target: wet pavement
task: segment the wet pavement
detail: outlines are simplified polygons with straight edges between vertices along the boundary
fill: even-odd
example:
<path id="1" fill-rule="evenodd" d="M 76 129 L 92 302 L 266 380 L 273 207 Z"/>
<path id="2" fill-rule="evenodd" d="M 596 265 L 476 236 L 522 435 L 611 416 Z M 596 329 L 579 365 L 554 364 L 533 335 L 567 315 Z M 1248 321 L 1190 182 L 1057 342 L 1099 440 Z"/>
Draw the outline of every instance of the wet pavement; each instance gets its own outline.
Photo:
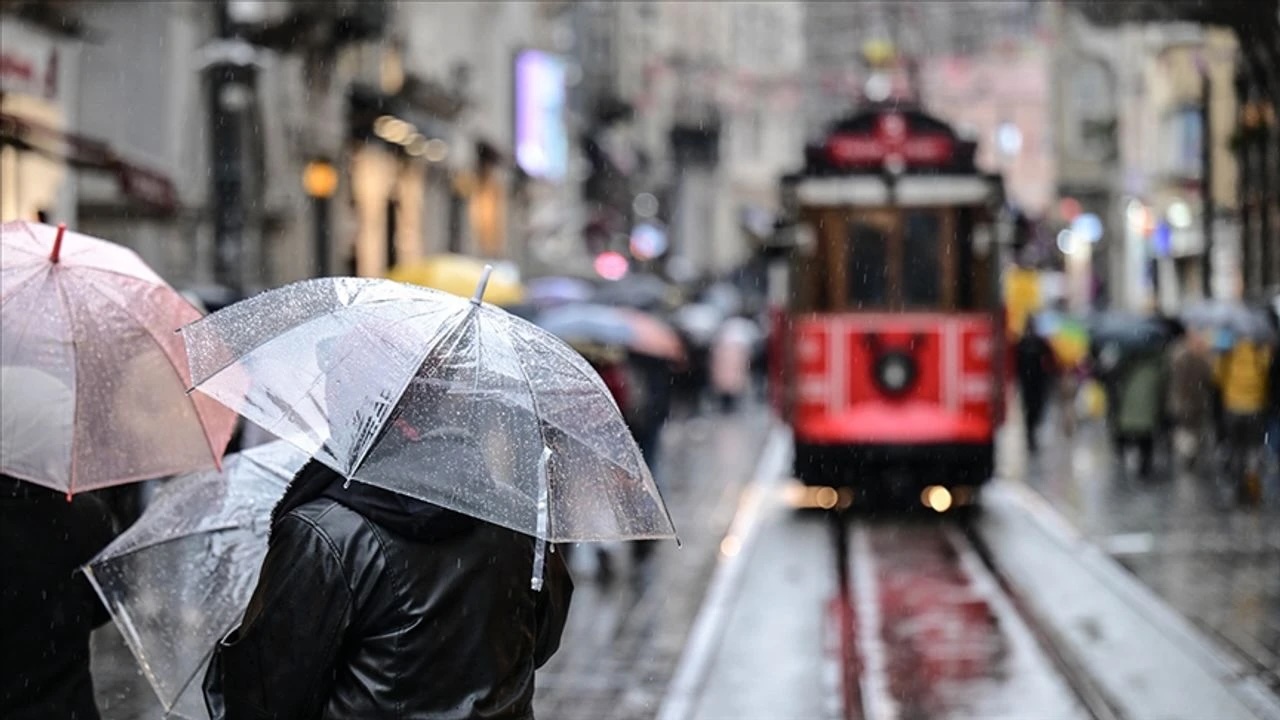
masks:
<path id="1" fill-rule="evenodd" d="M 594 548 L 576 547 L 570 556 L 576 587 L 568 623 L 559 653 L 537 674 L 536 715 L 563 720 L 635 720 L 654 718 L 666 691 L 717 562 L 719 546 L 732 519 L 741 491 L 750 479 L 772 420 L 767 410 L 756 405 L 733 415 L 708 415 L 670 422 L 664 434 L 664 456 L 659 469 L 668 486 L 663 490 L 684 547 L 668 542 L 657 545 L 645 568 L 632 568 L 629 546 L 608 547 L 614 578 L 600 579 Z"/>
<path id="2" fill-rule="evenodd" d="M 659 468 L 666 485 L 663 490 L 684 546 L 678 549 L 673 542 L 657 543 L 644 567 L 633 567 L 629 544 L 605 547 L 611 560 L 612 578 L 601 579 L 594 546 L 574 548 L 570 556 L 576 587 L 569 620 L 559 653 L 537 675 L 536 711 L 539 717 L 573 720 L 653 718 L 664 694 L 717 559 L 719 544 L 734 513 L 741 489 L 749 479 L 772 421 L 766 409 L 755 405 L 732 415 L 709 415 L 672 421 L 664 432 L 664 454 Z M 97 698 L 104 720 L 148 720 L 163 717 L 163 711 L 114 625 L 108 624 L 93 634 L 93 668 Z"/>
<path id="3" fill-rule="evenodd" d="M 1261 497 L 1243 501 L 1234 487 L 1213 471 L 1192 469 L 1162 457 L 1149 478 L 1143 478 L 1115 459 L 1101 421 L 1083 422 L 1072 438 L 1065 438 L 1051 419 L 1042 430 L 1042 453 L 1027 458 L 1018 433 L 1006 432 L 1001 451 L 1001 468 L 1006 477 L 1024 482 L 1036 491 L 1084 537 L 1114 558 L 1164 601 L 1236 655 L 1273 692 L 1280 695 L 1280 492 L 1273 477 L 1262 483 Z M 1012 428 L 1021 421 L 1014 414 Z"/>

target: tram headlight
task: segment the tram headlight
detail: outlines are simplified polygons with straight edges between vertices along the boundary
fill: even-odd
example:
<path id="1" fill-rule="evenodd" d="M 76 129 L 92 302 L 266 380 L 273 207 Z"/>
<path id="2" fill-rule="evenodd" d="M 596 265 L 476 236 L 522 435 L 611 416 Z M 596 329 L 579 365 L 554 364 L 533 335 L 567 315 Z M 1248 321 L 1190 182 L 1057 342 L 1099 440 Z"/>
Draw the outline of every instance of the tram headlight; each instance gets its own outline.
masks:
<path id="1" fill-rule="evenodd" d="M 894 395 L 901 394 L 909 389 L 915 378 L 917 370 L 915 361 L 909 356 L 900 352 L 890 352 L 882 355 L 876 363 L 875 376 L 878 385 L 887 393 Z"/>

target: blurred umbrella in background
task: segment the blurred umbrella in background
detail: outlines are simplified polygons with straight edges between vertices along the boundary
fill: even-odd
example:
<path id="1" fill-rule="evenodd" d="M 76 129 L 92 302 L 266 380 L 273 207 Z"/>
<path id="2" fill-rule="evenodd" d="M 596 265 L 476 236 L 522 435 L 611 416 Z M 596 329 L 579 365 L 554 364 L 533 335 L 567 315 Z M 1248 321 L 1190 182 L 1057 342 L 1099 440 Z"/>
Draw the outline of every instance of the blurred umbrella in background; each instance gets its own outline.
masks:
<path id="1" fill-rule="evenodd" d="M 1262 342 L 1272 342 L 1276 340 L 1275 333 L 1264 309 L 1250 307 L 1238 301 L 1220 300 L 1211 300 L 1190 305 L 1181 315 L 1182 321 L 1190 328 L 1201 330 L 1225 330 L 1236 336 Z"/>
<path id="2" fill-rule="evenodd" d="M 56 382 L 73 401 L 57 405 L 65 416 L 55 425 L 63 430 L 36 445 L 4 441 L 0 472 L 69 494 L 218 465 L 236 424 L 236 415 L 209 399 L 186 394 L 189 378 L 185 349 L 175 329 L 202 316 L 200 312 L 165 282 L 132 251 L 112 243 L 39 223 L 13 222 L 0 226 L 0 363 L 6 370 L 2 389 L 4 426 L 21 425 L 23 414 L 44 403 L 54 402 L 42 388 Z M 27 382 L 17 368 L 37 369 L 46 381 L 39 385 Z"/>
<path id="3" fill-rule="evenodd" d="M 393 267 L 388 274 L 388 279 L 442 291 L 461 297 L 468 298 L 473 294 L 486 267 L 485 261 L 467 256 L 455 254 L 441 254 L 428 257 L 418 262 Z M 526 292 L 514 267 L 503 266 L 495 269 L 488 281 L 483 300 L 498 306 L 514 305 L 523 302 Z"/>
<path id="4" fill-rule="evenodd" d="M 1170 329 L 1167 324 L 1154 317 L 1121 312 L 1105 312 L 1094 316 L 1089 323 L 1087 329 L 1092 347 L 1096 348 L 1107 345 L 1115 346 L 1119 350 L 1133 351 L 1158 350 L 1170 339 Z"/>
<path id="5" fill-rule="evenodd" d="M 1050 343 L 1060 367 L 1078 367 L 1088 355 L 1089 343 L 1089 332 L 1084 322 L 1063 313 L 1050 311 L 1042 311 L 1035 316 L 1036 331 Z"/>
<path id="6" fill-rule="evenodd" d="M 623 346 L 632 352 L 681 363 L 685 358 L 684 346 L 679 336 L 670 325 L 654 316 L 634 309 L 592 304 L 580 304 L 551 309 L 539 315 L 536 322 L 539 326 L 572 345 L 593 344 Z"/>
<path id="7" fill-rule="evenodd" d="M 656 275 L 645 273 L 630 273 L 617 280 L 607 282 L 601 286 L 592 298 L 595 303 L 628 307 L 652 311 L 663 311 L 679 305 L 679 292 L 677 288 Z"/>
<path id="8" fill-rule="evenodd" d="M 588 281 L 580 278 L 561 276 L 549 276 L 530 280 L 527 284 L 527 299 L 530 303 L 545 307 L 569 303 L 589 301 L 596 292 L 595 286 Z"/>
<path id="9" fill-rule="evenodd" d="M 165 484 L 138 521 L 87 564 L 86 573 L 167 712 L 191 718 L 206 718 L 201 687 L 205 667 L 216 644 L 240 619 L 253 591 L 266 549 L 270 514 L 294 474 L 308 459 L 307 455 L 281 440 L 228 456 L 223 471 L 206 471 L 180 476 Z"/>

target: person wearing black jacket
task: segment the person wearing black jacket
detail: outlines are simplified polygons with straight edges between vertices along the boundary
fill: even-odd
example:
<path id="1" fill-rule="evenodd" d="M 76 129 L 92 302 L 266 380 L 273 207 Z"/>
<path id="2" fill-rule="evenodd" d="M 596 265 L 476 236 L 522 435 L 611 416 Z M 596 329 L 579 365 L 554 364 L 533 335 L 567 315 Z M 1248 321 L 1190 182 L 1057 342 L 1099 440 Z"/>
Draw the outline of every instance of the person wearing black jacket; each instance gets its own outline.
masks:
<path id="1" fill-rule="evenodd" d="M 1023 409 L 1027 448 L 1032 454 L 1038 450 L 1037 433 L 1044 416 L 1053 380 L 1056 375 L 1056 363 L 1051 345 L 1037 332 L 1034 316 L 1029 316 L 1022 334 L 1015 346 L 1016 369 Z"/>
<path id="2" fill-rule="evenodd" d="M 218 645 L 205 680 L 205 697 L 212 717 L 226 720 L 329 718 L 502 718 L 525 720 L 533 717 L 534 672 L 558 649 L 573 587 L 560 553 L 548 551 L 542 591 L 530 589 L 535 541 L 530 536 L 359 482 L 346 483 L 340 475 L 314 459 L 301 469 L 273 514 L 268 550 L 257 586 L 241 624 Z"/>
<path id="3" fill-rule="evenodd" d="M 115 521 L 105 502 L 93 494 L 79 494 L 68 500 L 66 494 L 0 474 L 0 644 L 0 717 L 10 720 L 98 720 L 90 667 L 90 637 L 92 630 L 111 619 L 79 568 L 110 543 L 116 532 Z"/>

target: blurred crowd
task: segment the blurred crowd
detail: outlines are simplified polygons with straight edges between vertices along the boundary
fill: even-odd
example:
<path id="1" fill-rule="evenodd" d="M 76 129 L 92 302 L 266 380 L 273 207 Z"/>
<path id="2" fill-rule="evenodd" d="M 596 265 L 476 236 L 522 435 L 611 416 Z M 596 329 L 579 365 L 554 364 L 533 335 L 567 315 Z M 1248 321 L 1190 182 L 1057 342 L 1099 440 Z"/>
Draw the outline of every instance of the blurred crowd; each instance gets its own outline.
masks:
<path id="1" fill-rule="evenodd" d="M 1081 419 L 1102 419 L 1121 468 L 1131 469 L 1135 460 L 1139 477 L 1149 477 L 1162 468 L 1171 472 L 1186 469 L 1225 480 L 1245 500 L 1257 500 L 1267 479 L 1280 477 L 1280 320 L 1280 296 L 1268 306 L 1253 306 L 1238 302 L 1216 301 L 1195 304 L 1176 317 L 1107 312 L 1084 318 L 1073 317 L 1059 308 L 1032 314 L 1014 346 L 1014 358 L 1025 421 L 1027 448 L 1035 453 L 1048 407 L 1058 405 L 1062 432 L 1070 437 Z"/>

